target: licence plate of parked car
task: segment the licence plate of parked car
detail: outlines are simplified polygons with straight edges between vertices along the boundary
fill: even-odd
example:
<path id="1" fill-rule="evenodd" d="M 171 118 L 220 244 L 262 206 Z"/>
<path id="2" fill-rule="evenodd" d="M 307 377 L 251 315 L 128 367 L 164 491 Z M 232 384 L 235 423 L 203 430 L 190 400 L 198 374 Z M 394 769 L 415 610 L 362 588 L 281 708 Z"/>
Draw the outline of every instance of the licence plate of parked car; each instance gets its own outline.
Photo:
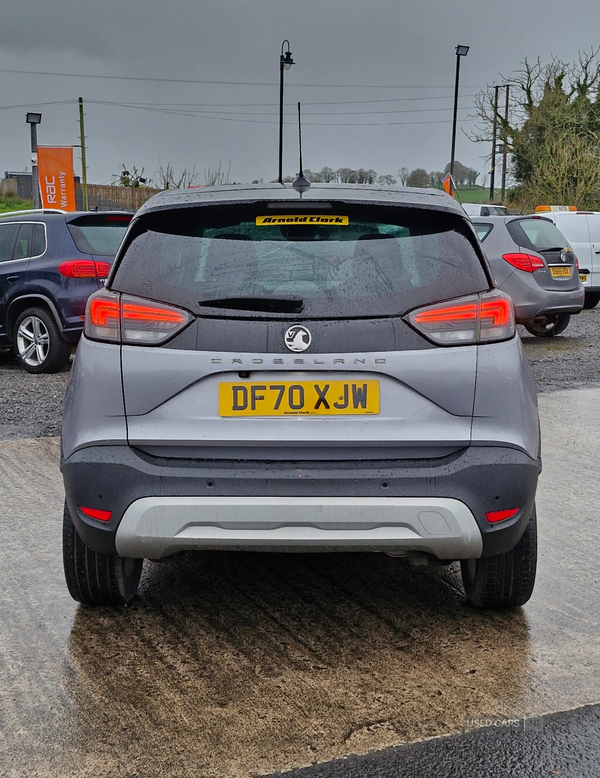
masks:
<path id="1" fill-rule="evenodd" d="M 551 277 L 571 277 L 571 271 L 569 267 L 550 267 Z"/>
<path id="2" fill-rule="evenodd" d="M 580 281 L 583 283 L 587 282 L 588 278 L 587 274 L 580 274 L 579 277 Z"/>
<path id="3" fill-rule="evenodd" d="M 219 414 L 223 417 L 248 416 L 309 415 L 371 415 L 379 413 L 379 381 L 372 379 L 351 381 L 241 382 L 222 382 L 219 386 Z"/>

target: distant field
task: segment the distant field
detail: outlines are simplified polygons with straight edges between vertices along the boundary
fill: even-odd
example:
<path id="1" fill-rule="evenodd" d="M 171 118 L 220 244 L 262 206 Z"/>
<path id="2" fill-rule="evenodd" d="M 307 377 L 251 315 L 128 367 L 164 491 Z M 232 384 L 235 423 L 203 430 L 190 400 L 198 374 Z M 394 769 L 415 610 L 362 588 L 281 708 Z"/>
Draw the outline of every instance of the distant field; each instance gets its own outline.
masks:
<path id="1" fill-rule="evenodd" d="M 489 188 L 485 188 L 476 186 L 457 186 L 459 198 L 462 202 L 480 203 L 489 202 Z M 501 191 L 499 190 L 495 190 L 495 195 L 494 199 L 496 202 L 500 202 L 500 197 Z"/>
<path id="2" fill-rule="evenodd" d="M 32 209 L 32 202 L 27 200 L 22 200 L 18 198 L 9 196 L 0 196 L 0 213 L 21 210 Z"/>

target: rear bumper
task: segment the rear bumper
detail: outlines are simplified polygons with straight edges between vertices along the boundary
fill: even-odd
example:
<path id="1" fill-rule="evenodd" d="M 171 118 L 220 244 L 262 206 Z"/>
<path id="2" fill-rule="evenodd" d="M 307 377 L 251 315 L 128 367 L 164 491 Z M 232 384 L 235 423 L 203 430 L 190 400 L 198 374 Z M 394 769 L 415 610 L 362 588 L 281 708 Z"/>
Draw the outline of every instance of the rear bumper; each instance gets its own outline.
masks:
<path id="1" fill-rule="evenodd" d="M 434 555 L 440 559 L 480 558 L 482 550 L 482 539 L 477 523 L 468 508 L 458 500 L 438 498 L 312 497 L 155 497 L 138 499 L 127 508 L 116 534 L 116 551 L 122 557 L 160 558 L 185 550 L 216 550 L 223 549 L 269 551 L 386 551 L 403 554 L 417 551 Z"/>
<path id="2" fill-rule="evenodd" d="M 387 550 L 398 554 L 422 549 L 442 559 L 475 558 L 507 551 L 520 540 L 533 506 L 540 464 L 521 451 L 505 447 L 474 446 L 438 459 L 404 460 L 368 462 L 359 461 L 317 462 L 175 460 L 148 456 L 125 445 L 83 447 L 61 462 L 67 501 L 78 533 L 93 550 L 131 556 L 159 558 L 182 548 L 257 548 L 307 550 Z M 486 512 L 520 507 L 515 517 L 497 524 L 488 524 Z M 83 515 L 80 506 L 113 511 L 107 523 Z M 474 529 L 480 535 L 477 542 L 472 539 Z"/>
<path id="3" fill-rule="evenodd" d="M 576 314 L 581 311 L 584 303 L 585 295 L 583 287 L 575 291 L 553 292 L 540 289 L 540 294 L 531 295 L 528 300 L 515 305 L 515 314 L 517 323 L 521 323 L 526 320 L 531 320 L 537 316 L 544 315 L 561 313 L 570 314 Z"/>

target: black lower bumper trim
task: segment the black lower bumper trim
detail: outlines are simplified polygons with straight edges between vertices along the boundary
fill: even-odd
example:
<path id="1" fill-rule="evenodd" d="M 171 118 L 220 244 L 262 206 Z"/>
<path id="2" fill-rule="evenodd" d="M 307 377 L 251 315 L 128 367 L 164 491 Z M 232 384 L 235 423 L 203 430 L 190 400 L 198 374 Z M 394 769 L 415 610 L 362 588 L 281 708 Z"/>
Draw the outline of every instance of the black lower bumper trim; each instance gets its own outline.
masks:
<path id="1" fill-rule="evenodd" d="M 503 447 L 470 447 L 443 458 L 426 460 L 306 462 L 205 460 L 169 460 L 153 457 L 126 446 L 97 446 L 81 449 L 61 463 L 67 500 L 77 531 L 86 544 L 98 552 L 115 554 L 115 534 L 125 510 L 138 498 L 160 496 L 284 496 L 441 497 L 458 499 L 467 505 L 475 517 L 482 533 L 484 556 L 502 553 L 514 547 L 524 531 L 534 502 L 540 463 L 520 451 Z M 490 525 L 486 518 L 486 512 L 517 508 L 521 509 L 515 518 Z M 113 516 L 106 523 L 90 518 L 81 513 L 80 506 L 111 511 Z"/>

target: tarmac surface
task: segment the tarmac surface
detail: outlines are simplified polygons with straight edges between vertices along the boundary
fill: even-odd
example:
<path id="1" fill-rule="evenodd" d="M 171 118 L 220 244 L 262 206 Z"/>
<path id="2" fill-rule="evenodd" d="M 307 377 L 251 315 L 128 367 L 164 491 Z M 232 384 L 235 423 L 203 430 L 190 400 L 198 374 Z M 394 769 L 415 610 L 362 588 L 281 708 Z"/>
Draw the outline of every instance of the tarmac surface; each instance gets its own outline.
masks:
<path id="1" fill-rule="evenodd" d="M 596 453 L 600 426 L 599 386 L 541 394 L 544 464 L 538 495 L 540 555 L 537 585 L 530 603 L 514 612 L 477 612 L 466 604 L 457 570 L 417 568 L 383 555 L 324 555 L 196 554 L 174 564 L 146 564 L 139 594 L 129 607 L 120 610 L 83 608 L 71 600 L 64 585 L 60 546 L 62 494 L 58 438 L 18 439 L 0 442 L 0 624 L 0 776 L 239 776 L 264 775 L 471 729 L 475 720 L 538 716 L 600 702 L 600 548 L 596 540 L 600 463 Z M 574 771 L 572 776 L 600 774 Z"/>

